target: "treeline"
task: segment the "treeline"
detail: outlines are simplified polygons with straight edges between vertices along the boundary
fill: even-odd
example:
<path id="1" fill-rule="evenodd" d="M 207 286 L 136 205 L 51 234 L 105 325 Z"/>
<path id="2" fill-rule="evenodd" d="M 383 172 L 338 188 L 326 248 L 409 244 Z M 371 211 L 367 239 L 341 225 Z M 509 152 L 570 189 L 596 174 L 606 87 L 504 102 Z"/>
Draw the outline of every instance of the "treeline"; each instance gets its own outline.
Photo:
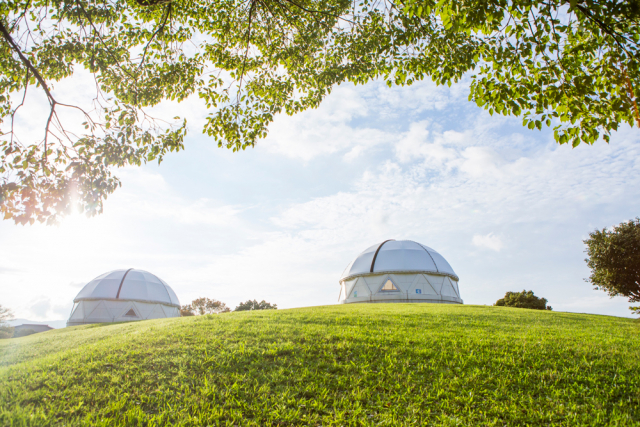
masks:
<path id="1" fill-rule="evenodd" d="M 232 311 L 224 302 L 218 300 L 202 297 L 194 300 L 189 304 L 181 306 L 180 310 L 181 316 L 189 316 L 226 313 Z M 268 310 L 277 309 L 277 304 L 272 304 L 263 300 L 259 302 L 254 299 L 241 302 L 233 311 Z"/>

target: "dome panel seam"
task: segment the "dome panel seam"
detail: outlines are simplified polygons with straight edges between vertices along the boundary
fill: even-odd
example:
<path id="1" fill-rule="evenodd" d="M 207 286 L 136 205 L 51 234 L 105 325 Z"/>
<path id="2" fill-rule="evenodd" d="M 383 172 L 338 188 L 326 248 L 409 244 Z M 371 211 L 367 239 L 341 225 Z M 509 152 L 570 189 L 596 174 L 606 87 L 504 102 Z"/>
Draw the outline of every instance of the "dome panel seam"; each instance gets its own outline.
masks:
<path id="1" fill-rule="evenodd" d="M 435 268 L 436 266 L 436 271 L 439 272 L 439 268 L 438 268 L 437 264 L 428 250 L 421 244 L 416 242 L 429 256 L 432 260 L 432 263 L 433 261 Z"/>
<path id="2" fill-rule="evenodd" d="M 116 299 L 119 299 L 119 296 L 125 279 L 127 275 L 133 268 L 129 268 L 124 274 L 119 286 L 118 291 L 116 297 Z"/>
<path id="3" fill-rule="evenodd" d="M 372 260 L 370 271 L 372 273 L 374 272 L 374 268 L 376 259 L 380 250 L 384 244 L 390 241 L 394 241 L 394 239 L 390 239 L 381 243 L 377 249 Z"/>

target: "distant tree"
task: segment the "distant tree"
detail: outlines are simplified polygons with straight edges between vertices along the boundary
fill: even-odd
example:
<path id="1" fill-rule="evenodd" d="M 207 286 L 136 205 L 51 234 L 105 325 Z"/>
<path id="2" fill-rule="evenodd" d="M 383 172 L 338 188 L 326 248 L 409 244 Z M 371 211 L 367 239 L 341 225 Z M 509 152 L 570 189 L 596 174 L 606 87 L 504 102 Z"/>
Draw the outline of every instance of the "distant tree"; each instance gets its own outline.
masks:
<path id="1" fill-rule="evenodd" d="M 34 334 L 36 333 L 36 331 L 32 329 L 21 329 L 16 331 L 15 332 L 13 336 L 15 338 L 17 338 L 22 337 Z"/>
<path id="2" fill-rule="evenodd" d="M 188 305 L 184 305 L 180 307 L 180 313 L 182 317 L 190 316 L 194 316 L 195 314 L 195 312 L 193 308 L 189 303 Z"/>
<path id="3" fill-rule="evenodd" d="M 591 271 L 590 277 L 584 280 L 592 283 L 596 289 L 602 290 L 608 293 L 610 297 L 619 296 L 627 297 L 631 303 L 640 302 L 640 217 L 620 224 L 608 230 L 606 228 L 592 232 L 584 242 L 587 246 L 587 255 L 586 262 Z M 640 306 L 631 306 L 630 309 L 636 314 L 640 314 Z"/>
<path id="4" fill-rule="evenodd" d="M 212 314 L 226 313 L 231 311 L 229 307 L 224 303 L 220 301 L 214 299 L 210 299 L 205 297 L 201 297 L 194 300 L 188 305 L 182 306 L 180 311 L 182 316 L 188 316 Z"/>
<path id="5" fill-rule="evenodd" d="M 0 326 L 4 326 L 5 323 L 9 320 L 13 319 L 13 315 L 12 311 L 8 308 L 4 307 L 0 304 Z"/>
<path id="6" fill-rule="evenodd" d="M 536 297 L 532 291 L 523 290 L 522 292 L 507 292 L 504 298 L 498 300 L 493 306 L 501 306 L 523 308 L 543 310 L 552 310 L 552 307 L 546 305 L 548 299 Z"/>
<path id="7" fill-rule="evenodd" d="M 242 302 L 236 307 L 234 311 L 241 311 L 260 310 L 264 310 L 277 309 L 277 305 L 269 303 L 264 300 L 258 303 L 256 299 L 252 300 L 247 300 L 246 302 Z"/>
<path id="8" fill-rule="evenodd" d="M 0 304 L 0 339 L 11 338 L 14 333 L 14 328 L 9 325 L 6 321 L 13 319 L 13 315 L 12 311 L 8 308 L 4 307 Z"/>

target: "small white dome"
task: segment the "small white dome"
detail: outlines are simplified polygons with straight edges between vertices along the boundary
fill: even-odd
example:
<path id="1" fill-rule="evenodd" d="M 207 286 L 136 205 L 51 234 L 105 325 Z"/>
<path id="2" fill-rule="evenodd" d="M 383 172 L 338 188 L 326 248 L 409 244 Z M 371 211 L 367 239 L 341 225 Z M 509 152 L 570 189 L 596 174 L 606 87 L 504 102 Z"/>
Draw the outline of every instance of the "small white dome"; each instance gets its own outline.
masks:
<path id="1" fill-rule="evenodd" d="M 458 277 L 444 257 L 433 249 L 416 242 L 408 240 L 394 241 L 393 239 L 373 245 L 364 251 L 351 263 L 347 266 L 339 281 L 347 280 L 352 277 L 365 274 L 409 272 L 416 273 L 433 273 L 448 276 L 457 281 Z"/>
<path id="2" fill-rule="evenodd" d="M 134 269 L 123 270 L 115 270 L 98 276 L 83 287 L 74 300 L 74 304 L 84 300 L 122 300 L 159 303 L 170 306 L 180 307 L 179 301 L 176 295 L 169 285 L 161 279 L 154 275 L 146 271 Z"/>
<path id="3" fill-rule="evenodd" d="M 132 269 L 110 271 L 97 277 L 84 286 L 74 300 L 74 306 L 66 326 L 72 326 L 95 323 L 105 323 L 176 317 L 180 317 L 180 304 L 176 295 L 169 285 L 161 279 L 147 271 Z"/>

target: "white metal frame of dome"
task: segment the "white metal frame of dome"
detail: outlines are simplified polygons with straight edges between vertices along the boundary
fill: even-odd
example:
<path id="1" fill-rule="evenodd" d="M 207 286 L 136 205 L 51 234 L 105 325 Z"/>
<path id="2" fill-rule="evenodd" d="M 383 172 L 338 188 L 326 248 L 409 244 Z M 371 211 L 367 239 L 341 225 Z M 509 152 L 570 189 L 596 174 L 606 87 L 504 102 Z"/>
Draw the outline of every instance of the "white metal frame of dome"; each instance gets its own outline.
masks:
<path id="1" fill-rule="evenodd" d="M 338 301 L 342 303 L 375 303 L 412 302 L 463 304 L 458 285 L 459 278 L 444 257 L 434 250 L 417 242 L 407 240 L 401 241 L 387 240 L 368 248 L 347 266 L 340 279 L 340 293 Z M 389 279 L 395 289 L 382 290 Z"/>
<path id="2" fill-rule="evenodd" d="M 114 270 L 97 277 L 85 285 L 75 298 L 71 314 L 67 322 L 67 326 L 72 326 L 84 324 L 118 322 L 159 318 L 180 317 L 180 303 L 175 293 L 168 284 L 158 277 L 146 271 L 131 268 L 126 270 Z"/>

